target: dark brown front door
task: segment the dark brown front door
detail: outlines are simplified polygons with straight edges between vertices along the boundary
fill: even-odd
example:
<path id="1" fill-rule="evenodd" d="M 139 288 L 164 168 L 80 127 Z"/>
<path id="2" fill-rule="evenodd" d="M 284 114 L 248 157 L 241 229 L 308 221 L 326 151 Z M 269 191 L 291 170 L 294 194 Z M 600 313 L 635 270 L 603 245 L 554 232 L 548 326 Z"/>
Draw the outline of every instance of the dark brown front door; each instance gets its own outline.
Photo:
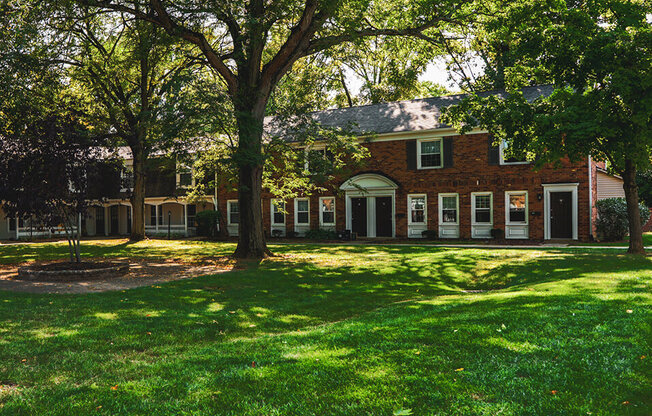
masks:
<path id="1" fill-rule="evenodd" d="M 550 192 L 550 238 L 567 239 L 573 238 L 573 220 L 572 197 L 572 192 Z"/>
<path id="2" fill-rule="evenodd" d="M 118 205 L 114 205 L 110 207 L 110 235 L 118 235 L 119 233 L 119 207 Z"/>
<path id="3" fill-rule="evenodd" d="M 392 237 L 392 197 L 375 197 L 376 207 L 376 237 Z"/>
<path id="4" fill-rule="evenodd" d="M 104 207 L 96 207 L 95 210 L 95 229 L 96 227 L 95 234 L 98 235 L 104 235 L 105 233 L 105 228 Z"/>
<path id="5" fill-rule="evenodd" d="M 359 198 L 351 198 L 352 210 L 352 231 L 362 238 L 367 236 L 367 197 L 361 197 Z"/>

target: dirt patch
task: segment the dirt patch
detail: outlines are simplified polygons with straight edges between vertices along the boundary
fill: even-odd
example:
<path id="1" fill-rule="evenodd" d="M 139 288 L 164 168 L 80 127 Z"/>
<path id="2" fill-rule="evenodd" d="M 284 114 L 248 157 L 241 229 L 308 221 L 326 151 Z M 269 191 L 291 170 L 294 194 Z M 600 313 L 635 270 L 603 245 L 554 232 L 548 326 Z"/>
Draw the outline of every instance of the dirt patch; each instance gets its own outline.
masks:
<path id="1" fill-rule="evenodd" d="M 129 289 L 138 287 L 191 278 L 233 270 L 236 266 L 235 262 L 229 258 L 225 257 L 190 263 L 181 262 L 175 259 L 156 260 L 148 259 L 135 259 L 116 258 L 111 261 L 129 262 L 129 269 L 126 273 L 104 274 L 102 278 L 82 279 L 66 282 L 40 281 L 27 281 L 18 278 L 18 268 L 27 264 L 0 266 L 0 290 L 7 290 L 34 293 L 87 293 Z M 29 265 L 41 265 L 58 263 L 60 262 L 36 262 Z M 88 259 L 86 261 L 105 261 L 108 259 Z M 58 266 L 48 266 L 56 268 Z"/>

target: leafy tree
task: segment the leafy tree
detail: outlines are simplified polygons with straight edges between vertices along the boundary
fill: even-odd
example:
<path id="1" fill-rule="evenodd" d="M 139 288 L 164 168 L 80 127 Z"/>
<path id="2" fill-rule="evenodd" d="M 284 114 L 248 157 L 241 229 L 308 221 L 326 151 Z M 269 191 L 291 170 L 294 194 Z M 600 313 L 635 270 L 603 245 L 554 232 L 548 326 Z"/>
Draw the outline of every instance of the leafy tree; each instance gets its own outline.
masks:
<path id="1" fill-rule="evenodd" d="M 71 79 L 69 93 L 78 101 L 86 103 L 86 115 L 96 134 L 103 135 L 111 134 L 116 138 L 113 145 L 129 147 L 133 160 L 132 172 L 133 186 L 130 196 L 133 212 L 130 240 L 144 239 L 146 164 L 153 151 L 170 149 L 185 136 L 190 135 L 190 123 L 178 115 L 180 92 L 190 83 L 191 67 L 196 61 L 162 29 L 124 14 L 99 14 L 88 17 L 85 8 L 70 7 L 52 16 L 44 17 L 44 21 L 59 34 L 57 54 L 53 62 L 61 62 L 68 67 L 67 72 Z"/>
<path id="2" fill-rule="evenodd" d="M 645 202 L 648 207 L 652 207 L 652 170 L 641 172 L 637 172 L 636 182 L 638 186 L 640 199 Z"/>
<path id="3" fill-rule="evenodd" d="M 225 2 L 212 1 L 202 2 L 183 0 L 163 2 L 159 0 L 80 0 L 79 3 L 94 6 L 99 10 L 109 10 L 126 13 L 165 29 L 167 33 L 193 45 L 201 51 L 211 69 L 220 75 L 233 106 L 238 133 L 237 150 L 233 156 L 238 169 L 238 186 L 240 210 L 239 240 L 235 255 L 239 257 L 260 257 L 270 254 L 265 243 L 260 200 L 263 182 L 263 122 L 267 105 L 272 92 L 279 82 L 301 58 L 319 53 L 340 44 L 371 36 L 400 37 L 426 37 L 432 32 L 459 21 L 469 13 L 464 3 L 442 0 L 391 0 L 387 2 L 298 0 L 278 2 L 265 2 L 260 0 Z"/>
<path id="4" fill-rule="evenodd" d="M 575 161 L 590 154 L 595 160 L 609 161 L 612 169 L 623 177 L 629 219 L 630 253 L 644 253 L 636 179 L 637 170 L 649 170 L 652 151 L 652 134 L 650 130 L 652 85 L 652 30 L 646 18 L 652 11 L 649 3 L 614 0 L 602 0 L 594 2 L 519 2 L 499 13 L 498 22 L 511 22 L 508 36 L 502 25 L 488 26 L 487 36 L 505 42 L 514 61 L 504 68 L 504 83 L 512 93 L 504 99 L 473 94 L 459 106 L 449 110 L 446 117 L 466 130 L 477 124 L 496 133 L 496 140 L 507 140 L 514 152 L 526 153 L 530 157 L 539 156 L 538 164 L 549 162 L 554 163 L 565 156 Z M 554 93 L 528 103 L 517 87 L 543 81 L 554 83 Z"/>
<path id="5" fill-rule="evenodd" d="M 20 105 L 0 105 L 0 190 L 2 208 L 11 218 L 29 218 L 47 227 L 63 226 L 70 250 L 70 261 L 80 262 L 81 217 L 85 216 L 90 201 L 101 197 L 94 185 L 102 181 L 106 183 L 107 172 L 111 171 L 109 161 L 105 159 L 97 142 L 89 141 L 88 133 L 76 111 L 60 111 L 53 112 L 28 102 Z M 115 181 L 115 188 L 119 187 L 119 181 Z M 108 192 L 109 188 L 104 187 L 101 191 Z"/>

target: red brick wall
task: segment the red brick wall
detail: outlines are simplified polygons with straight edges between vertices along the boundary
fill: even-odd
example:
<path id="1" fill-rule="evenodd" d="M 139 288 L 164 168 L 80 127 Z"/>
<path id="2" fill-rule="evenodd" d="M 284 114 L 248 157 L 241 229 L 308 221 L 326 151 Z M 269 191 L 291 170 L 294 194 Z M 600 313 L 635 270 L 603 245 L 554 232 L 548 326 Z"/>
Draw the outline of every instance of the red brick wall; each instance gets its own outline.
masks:
<path id="1" fill-rule="evenodd" d="M 377 141 L 365 144 L 372 154 L 363 172 L 382 173 L 400 185 L 396 192 L 396 237 L 407 237 L 407 194 L 425 193 L 427 197 L 427 214 L 428 228 L 436 231 L 438 222 L 438 193 L 459 193 L 460 211 L 460 237 L 464 239 L 471 238 L 471 192 L 493 192 L 494 210 L 494 227 L 504 229 L 505 219 L 505 191 L 528 190 L 529 212 L 538 211 L 538 216 L 529 215 L 529 239 L 540 240 L 544 239 L 544 223 L 543 200 L 538 200 L 538 195 L 543 195 L 543 183 L 578 183 L 578 236 L 580 240 L 588 240 L 590 235 L 589 218 L 588 158 L 577 164 L 564 159 L 558 168 L 547 166 L 535 172 L 530 165 L 489 165 L 487 134 L 475 134 L 453 137 L 453 167 L 438 169 L 408 170 L 405 140 Z M 336 229 L 345 229 L 345 195 L 336 195 Z M 318 210 L 319 194 L 310 197 L 311 228 L 319 227 Z M 266 230 L 270 230 L 270 219 L 269 194 L 264 194 L 263 215 Z M 288 200 L 287 230 L 294 230 L 293 202 Z M 226 212 L 226 198 L 222 197 L 222 211 Z M 236 193 L 231 193 L 229 199 L 237 198 Z"/>

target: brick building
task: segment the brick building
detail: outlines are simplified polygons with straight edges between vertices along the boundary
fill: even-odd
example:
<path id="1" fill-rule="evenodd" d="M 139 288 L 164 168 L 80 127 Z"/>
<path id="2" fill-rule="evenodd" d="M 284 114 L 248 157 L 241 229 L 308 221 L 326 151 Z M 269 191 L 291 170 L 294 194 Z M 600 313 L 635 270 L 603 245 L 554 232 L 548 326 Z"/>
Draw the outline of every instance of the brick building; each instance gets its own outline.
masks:
<path id="1" fill-rule="evenodd" d="M 362 144 L 369 149 L 371 156 L 363 169 L 333 185 L 334 191 L 325 194 L 305 196 L 289 201 L 277 201 L 270 193 L 264 194 L 262 203 L 264 225 L 268 235 L 303 234 L 310 229 L 351 230 L 360 238 L 421 238 L 424 231 L 429 230 L 440 238 L 459 239 L 489 239 L 494 228 L 507 239 L 534 240 L 590 240 L 595 216 L 594 204 L 602 192 L 616 193 L 620 178 L 607 177 L 603 167 L 587 158 L 574 164 L 562 159 L 560 167 L 546 166 L 536 172 L 529 162 L 503 158 L 504 146 L 492 146 L 488 132 L 476 130 L 462 136 L 439 120 L 442 108 L 459 102 L 461 95 L 456 95 L 322 111 L 312 114 L 313 119 L 328 128 L 355 124 Z M 146 219 L 147 231 L 153 234 L 167 231 L 168 213 L 177 231 L 187 235 L 193 232 L 192 216 L 199 210 L 213 208 L 217 200 L 208 196 L 202 205 L 188 204 L 177 190 L 185 184 L 184 174 L 167 172 L 169 184 L 154 193 L 148 188 Z M 96 225 L 87 228 L 87 235 L 126 233 L 131 216 L 128 200 L 117 198 L 105 202 L 86 223 L 95 221 Z M 239 218 L 237 193 L 220 191 L 219 208 L 225 214 L 229 235 L 237 235 Z M 529 100 L 550 92 L 550 87 L 528 87 L 523 91 Z M 267 125 L 268 134 L 282 134 L 282 126 L 275 126 L 272 119 Z M 0 238 L 12 237 L 8 218 L 4 232 L 0 224 Z M 318 142 L 310 150 L 319 150 Z"/>

